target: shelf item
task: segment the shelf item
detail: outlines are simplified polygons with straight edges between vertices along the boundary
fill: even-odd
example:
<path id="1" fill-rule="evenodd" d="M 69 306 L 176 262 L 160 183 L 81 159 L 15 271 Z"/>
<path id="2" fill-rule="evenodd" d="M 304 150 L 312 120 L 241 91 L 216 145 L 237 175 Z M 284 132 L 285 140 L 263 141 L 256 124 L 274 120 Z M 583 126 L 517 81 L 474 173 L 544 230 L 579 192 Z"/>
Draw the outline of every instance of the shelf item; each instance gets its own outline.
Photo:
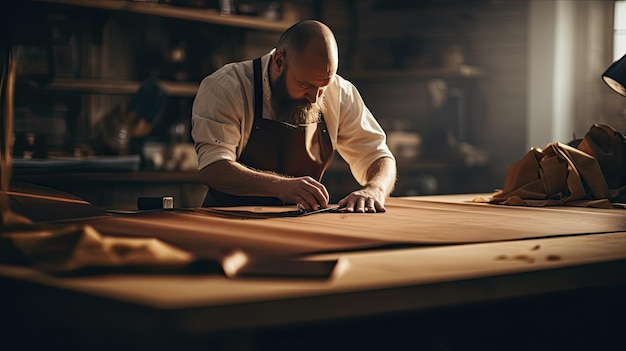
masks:
<path id="1" fill-rule="evenodd" d="M 282 32 L 294 23 L 289 21 L 272 21 L 260 18 L 237 15 L 223 15 L 214 9 L 192 8 L 187 8 L 149 2 L 122 1 L 120 0 L 33 0 L 31 1 L 98 9 L 129 12 L 183 20 L 200 22 L 259 30 L 277 32 Z"/>

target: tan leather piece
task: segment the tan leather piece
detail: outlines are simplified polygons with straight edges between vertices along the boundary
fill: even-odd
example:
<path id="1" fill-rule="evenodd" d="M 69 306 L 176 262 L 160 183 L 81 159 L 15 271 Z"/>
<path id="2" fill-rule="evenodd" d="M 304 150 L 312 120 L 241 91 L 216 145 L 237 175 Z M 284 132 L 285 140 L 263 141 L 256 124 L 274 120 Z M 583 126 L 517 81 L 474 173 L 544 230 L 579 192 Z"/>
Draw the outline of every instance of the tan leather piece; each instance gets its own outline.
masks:
<path id="1" fill-rule="evenodd" d="M 576 147 L 556 142 L 547 144 L 543 149 L 533 148 L 519 160 L 508 166 L 504 188 L 493 194 L 490 203 L 523 206 L 571 205 L 609 208 L 612 207 L 611 201 L 616 202 L 621 201 L 626 193 L 626 166 L 625 162 L 626 144 L 622 135 L 609 126 L 605 125 L 595 124 Z"/>

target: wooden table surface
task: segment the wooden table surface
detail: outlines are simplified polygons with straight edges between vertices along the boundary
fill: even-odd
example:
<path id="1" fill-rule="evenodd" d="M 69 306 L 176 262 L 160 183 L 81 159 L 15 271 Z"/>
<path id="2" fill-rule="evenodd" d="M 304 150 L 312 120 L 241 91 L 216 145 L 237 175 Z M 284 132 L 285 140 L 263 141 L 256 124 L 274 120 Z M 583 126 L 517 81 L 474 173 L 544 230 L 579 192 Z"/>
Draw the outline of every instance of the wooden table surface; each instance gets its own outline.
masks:
<path id="1" fill-rule="evenodd" d="M 57 324 L 73 330 L 106 328 L 122 333 L 177 335 L 203 335 L 250 329 L 323 322 L 426 310 L 592 288 L 626 284 L 626 227 L 624 211 L 564 207 L 540 209 L 504 207 L 471 203 L 472 195 L 463 195 L 407 198 L 390 202 L 390 213 L 406 204 L 414 204 L 420 211 L 439 215 L 438 220 L 450 219 L 454 225 L 443 227 L 451 237 L 465 230 L 455 218 L 463 212 L 462 216 L 486 218 L 483 209 L 488 206 L 495 218 L 510 218 L 513 223 L 468 223 L 472 240 L 441 242 L 442 234 L 418 236 L 417 244 L 393 249 L 382 246 L 366 250 L 329 251 L 305 256 L 307 260 L 337 259 L 339 263 L 329 280 L 254 278 L 230 279 L 220 275 L 119 274 L 76 277 L 54 277 L 27 267 L 1 265 L 0 270 L 4 288 L 16 294 L 20 313 L 37 318 L 55 317 Z M 484 241 L 474 240 L 481 225 L 487 233 L 501 228 L 521 232 L 526 231 L 529 235 L 503 235 L 503 241 L 487 235 Z M 547 224 L 538 213 L 550 213 L 561 222 L 562 235 L 536 227 L 536 223 Z M 399 228 L 392 241 L 407 235 L 410 219 L 404 224 L 381 221 L 377 228 Z M 420 224 L 432 224 L 432 219 L 416 219 L 414 232 L 421 233 Z M 262 219 L 262 227 L 273 221 L 284 222 L 286 218 Z M 248 219 L 237 222 L 252 226 L 255 221 Z M 316 231 L 308 221 L 304 227 Z M 372 237 L 366 232 L 366 240 L 381 239 Z M 342 214 L 328 214 L 325 219 Z M 532 234 L 545 233 L 545 238 Z M 54 301 L 41 297 L 54 296 Z M 298 243 L 288 249 L 302 247 Z M 104 233 L 110 228 L 101 225 Z M 349 237 L 360 235 L 349 232 Z M 518 223 L 525 223 L 523 230 Z"/>

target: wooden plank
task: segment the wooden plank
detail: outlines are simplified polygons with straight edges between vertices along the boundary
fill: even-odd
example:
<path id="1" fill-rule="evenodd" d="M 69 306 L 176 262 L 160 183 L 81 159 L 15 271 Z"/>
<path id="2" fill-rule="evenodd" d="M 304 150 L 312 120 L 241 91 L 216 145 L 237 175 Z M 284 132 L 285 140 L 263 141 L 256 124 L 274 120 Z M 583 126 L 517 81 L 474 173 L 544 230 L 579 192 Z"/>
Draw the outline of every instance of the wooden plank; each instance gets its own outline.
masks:
<path id="1" fill-rule="evenodd" d="M 415 249 L 335 254 L 331 257 L 341 256 L 345 264 L 330 281 L 227 279 L 219 276 L 149 275 L 110 275 L 73 278 L 55 278 L 27 268 L 0 265 L 0 274 L 6 278 L 17 279 L 68 291 L 98 297 L 104 301 L 121 301 L 136 307 L 126 311 L 125 318 L 133 319 L 152 310 L 165 312 L 178 323 L 172 324 L 171 333 L 183 332 L 187 334 L 236 328 L 280 325 L 394 312 L 400 312 L 525 296 L 624 282 L 626 278 L 626 252 L 622 249 L 626 244 L 626 232 L 609 234 Z M 520 259 L 499 259 L 503 255 L 513 257 L 520 255 L 534 256 L 536 260 Z M 73 308 L 74 313 L 90 313 L 90 308 Z M 120 311 L 114 310 L 109 318 L 115 318 Z M 310 259 L 322 259 L 330 257 L 325 254 Z M 138 314 L 138 306 L 148 307 Z M 67 318 L 76 322 L 81 318 Z"/>
<path id="2" fill-rule="evenodd" d="M 122 11 L 192 21 L 259 30 L 281 32 L 288 28 L 294 22 L 284 21 L 271 21 L 259 18 L 237 15 L 222 15 L 217 11 L 212 9 L 190 8 L 178 7 L 155 3 L 126 1 L 102 0 L 33 0 L 31 1 L 99 9 L 118 11 Z"/>
<path id="3" fill-rule="evenodd" d="M 58 79 L 43 88 L 47 90 L 75 92 L 94 94 L 133 94 L 139 89 L 140 83 L 136 81 L 120 80 L 79 79 Z M 198 83 L 162 81 L 160 83 L 163 88 L 169 95 L 174 96 L 193 97 L 196 93 L 199 85 Z"/>

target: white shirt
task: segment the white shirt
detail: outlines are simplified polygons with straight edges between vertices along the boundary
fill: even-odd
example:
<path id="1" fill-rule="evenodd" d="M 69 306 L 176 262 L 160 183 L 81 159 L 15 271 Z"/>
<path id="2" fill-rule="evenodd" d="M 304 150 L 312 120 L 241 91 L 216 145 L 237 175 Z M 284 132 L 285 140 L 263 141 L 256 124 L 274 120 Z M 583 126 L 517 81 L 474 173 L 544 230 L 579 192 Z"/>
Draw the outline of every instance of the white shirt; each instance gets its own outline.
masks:
<path id="1" fill-rule="evenodd" d="M 250 135 L 254 118 L 254 91 L 253 64 L 250 60 L 227 64 L 202 80 L 193 103 L 192 114 L 192 135 L 198 157 L 198 171 L 218 160 L 237 160 L 244 148 Z M 338 75 L 334 79 L 324 92 L 326 106 L 324 117 L 333 147 L 348 164 L 355 179 L 363 186 L 366 181 L 366 173 L 371 164 L 379 158 L 388 157 L 395 160 L 386 143 L 386 135 L 365 104 L 355 86 Z M 273 50 L 262 57 L 263 86 L 263 118 L 273 118 L 274 114 L 271 104 L 271 92 L 268 69 Z"/>

